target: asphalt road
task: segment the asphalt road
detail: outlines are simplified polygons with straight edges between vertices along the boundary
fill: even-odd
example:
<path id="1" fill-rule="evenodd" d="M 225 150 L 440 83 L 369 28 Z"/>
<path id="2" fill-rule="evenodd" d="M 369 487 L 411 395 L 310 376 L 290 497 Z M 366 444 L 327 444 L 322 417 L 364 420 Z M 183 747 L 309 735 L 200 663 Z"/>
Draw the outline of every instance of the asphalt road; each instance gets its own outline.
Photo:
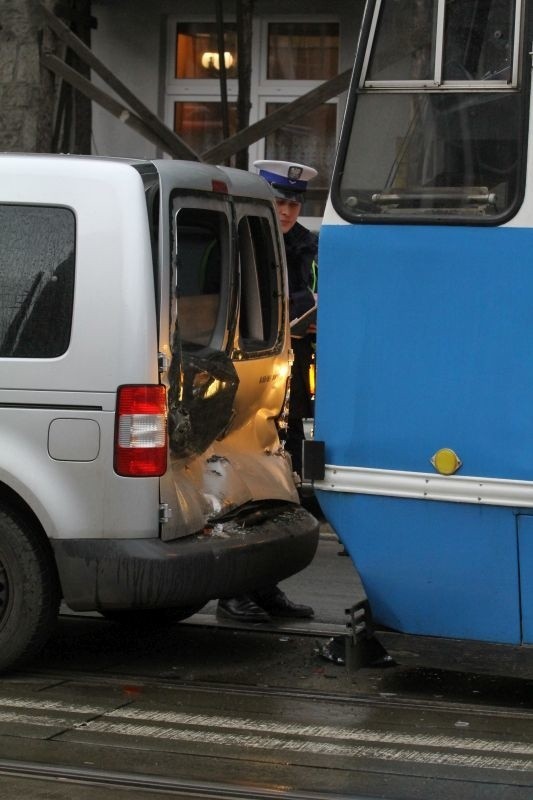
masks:
<path id="1" fill-rule="evenodd" d="M 113 797 L 144 800 L 164 795 L 185 798 L 247 800 L 331 800 L 368 797 L 395 800 L 528 800 L 533 796 L 533 682 L 433 670 L 368 667 L 355 671 L 322 658 L 320 649 L 330 636 L 345 632 L 344 609 L 362 594 L 357 574 L 333 534 L 324 529 L 314 564 L 282 585 L 291 598 L 315 606 L 315 621 L 272 625 L 236 626 L 217 622 L 214 602 L 189 621 L 160 628 L 124 628 L 94 615 L 63 614 L 56 634 L 34 665 L 0 679 L 0 795 L 11 800 L 63 800 L 74 797 L 108 800 Z"/>

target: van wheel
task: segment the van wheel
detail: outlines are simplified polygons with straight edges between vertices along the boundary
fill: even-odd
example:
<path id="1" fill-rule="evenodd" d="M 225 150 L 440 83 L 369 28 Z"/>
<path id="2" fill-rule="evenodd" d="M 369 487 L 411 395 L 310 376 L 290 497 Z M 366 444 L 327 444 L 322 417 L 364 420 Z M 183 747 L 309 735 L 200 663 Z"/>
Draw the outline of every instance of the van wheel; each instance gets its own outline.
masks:
<path id="1" fill-rule="evenodd" d="M 33 657 L 46 642 L 57 619 L 60 597 L 59 585 L 52 556 L 35 530 L 11 511 L 0 510 L 0 671 L 18 666 Z"/>
<path id="2" fill-rule="evenodd" d="M 183 608 L 143 609 L 103 609 L 98 612 L 107 620 L 129 627 L 140 626 L 160 627 L 172 623 L 179 622 L 192 616 L 203 608 L 204 604 Z"/>

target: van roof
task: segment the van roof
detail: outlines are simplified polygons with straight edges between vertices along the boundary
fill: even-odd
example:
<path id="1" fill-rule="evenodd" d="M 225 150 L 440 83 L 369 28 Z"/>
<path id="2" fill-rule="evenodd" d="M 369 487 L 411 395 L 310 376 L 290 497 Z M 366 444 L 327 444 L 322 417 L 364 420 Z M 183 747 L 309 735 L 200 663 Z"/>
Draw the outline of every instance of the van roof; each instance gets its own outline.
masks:
<path id="1" fill-rule="evenodd" d="M 139 173 L 150 167 L 158 173 L 162 184 L 166 184 L 172 188 L 213 192 L 226 192 L 231 195 L 273 200 L 273 194 L 267 182 L 256 174 L 242 170 L 223 166 L 215 166 L 201 162 L 169 159 L 143 159 L 64 154 L 0 153 L 0 172 L 4 169 L 28 174 L 32 172 L 49 173 L 51 169 L 58 169 L 63 173 L 74 170 L 80 177 L 85 173 L 100 169 L 108 173 L 115 168 L 118 174 L 129 168 L 133 168 Z"/>
<path id="2" fill-rule="evenodd" d="M 233 168 L 222 166 L 216 166 L 199 162 L 164 159 L 152 161 L 162 180 L 167 180 L 185 189 L 192 189 L 208 191 L 221 191 L 224 184 L 227 188 L 227 193 L 236 196 L 252 197 L 269 200 L 273 200 L 274 196 L 272 191 L 267 182 L 256 174 Z"/>

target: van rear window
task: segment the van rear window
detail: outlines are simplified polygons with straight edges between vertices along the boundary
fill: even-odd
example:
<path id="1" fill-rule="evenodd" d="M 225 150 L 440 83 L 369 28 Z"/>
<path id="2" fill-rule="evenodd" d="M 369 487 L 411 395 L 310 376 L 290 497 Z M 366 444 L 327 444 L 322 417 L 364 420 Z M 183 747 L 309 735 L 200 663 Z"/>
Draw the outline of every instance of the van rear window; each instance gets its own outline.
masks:
<path id="1" fill-rule="evenodd" d="M 241 279 L 240 312 L 239 330 L 241 350 L 249 355 L 255 352 L 263 352 L 274 347 L 277 341 L 282 287 L 280 283 L 280 272 L 277 268 L 273 228 L 267 217 L 247 215 L 241 218 L 238 225 Z"/>
<path id="2" fill-rule="evenodd" d="M 228 298 L 224 286 L 230 266 L 227 262 L 228 218 L 224 212 L 195 208 L 181 208 L 176 217 L 177 246 L 177 290 L 178 322 L 182 341 L 198 345 L 216 347 L 224 338 Z"/>
<path id="3" fill-rule="evenodd" d="M 0 204 L 0 358 L 50 358 L 59 356 L 65 352 L 70 341 L 73 301 L 75 257 L 75 215 L 66 208 Z"/>

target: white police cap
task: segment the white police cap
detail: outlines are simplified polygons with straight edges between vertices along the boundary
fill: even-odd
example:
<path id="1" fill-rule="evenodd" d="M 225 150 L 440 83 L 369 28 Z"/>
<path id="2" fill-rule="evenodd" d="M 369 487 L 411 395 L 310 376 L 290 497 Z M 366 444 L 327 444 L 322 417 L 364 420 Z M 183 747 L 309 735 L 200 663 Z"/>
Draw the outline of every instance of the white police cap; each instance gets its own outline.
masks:
<path id="1" fill-rule="evenodd" d="M 313 168 L 308 166 L 293 162 L 274 160 L 259 160 L 254 162 L 254 166 L 258 169 L 259 173 L 272 187 L 276 196 L 285 199 L 293 199 L 301 202 L 307 188 L 307 183 L 317 175 L 317 171 Z"/>

